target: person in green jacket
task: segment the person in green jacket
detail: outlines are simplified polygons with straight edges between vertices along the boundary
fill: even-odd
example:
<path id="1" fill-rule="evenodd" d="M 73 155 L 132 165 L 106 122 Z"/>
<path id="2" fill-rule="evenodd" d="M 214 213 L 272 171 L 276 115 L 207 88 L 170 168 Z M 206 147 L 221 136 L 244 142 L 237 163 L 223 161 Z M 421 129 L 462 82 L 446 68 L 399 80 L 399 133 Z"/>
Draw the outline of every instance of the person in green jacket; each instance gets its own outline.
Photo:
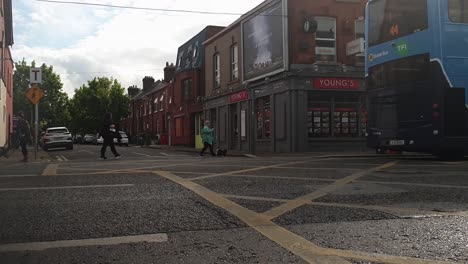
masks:
<path id="1" fill-rule="evenodd" d="M 207 148 L 209 148 L 212 156 L 216 156 L 213 150 L 213 146 L 214 140 L 213 132 L 214 128 L 210 128 L 209 125 L 210 125 L 210 121 L 205 121 L 205 124 L 201 132 L 202 134 L 202 139 L 204 146 L 200 154 L 200 156 L 203 156 L 204 153 Z"/>

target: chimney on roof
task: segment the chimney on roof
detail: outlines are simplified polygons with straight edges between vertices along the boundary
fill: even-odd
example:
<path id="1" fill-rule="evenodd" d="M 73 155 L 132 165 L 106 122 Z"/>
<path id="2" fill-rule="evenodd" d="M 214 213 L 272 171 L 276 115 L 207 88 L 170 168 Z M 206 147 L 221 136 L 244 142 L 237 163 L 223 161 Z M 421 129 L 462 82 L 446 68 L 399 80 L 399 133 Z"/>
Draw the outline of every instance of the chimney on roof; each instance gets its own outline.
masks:
<path id="1" fill-rule="evenodd" d="M 166 67 L 164 69 L 164 81 L 165 83 L 169 83 L 173 78 L 174 80 L 176 68 L 173 63 L 169 64 L 170 63 L 166 62 Z"/>
<path id="2" fill-rule="evenodd" d="M 143 91 L 147 91 L 148 89 L 152 89 L 151 88 L 155 82 L 154 78 L 150 76 L 145 76 L 143 79 Z"/>
<path id="3" fill-rule="evenodd" d="M 128 87 L 128 95 L 131 97 L 129 98 L 134 98 L 140 91 L 140 89 L 135 85 Z"/>

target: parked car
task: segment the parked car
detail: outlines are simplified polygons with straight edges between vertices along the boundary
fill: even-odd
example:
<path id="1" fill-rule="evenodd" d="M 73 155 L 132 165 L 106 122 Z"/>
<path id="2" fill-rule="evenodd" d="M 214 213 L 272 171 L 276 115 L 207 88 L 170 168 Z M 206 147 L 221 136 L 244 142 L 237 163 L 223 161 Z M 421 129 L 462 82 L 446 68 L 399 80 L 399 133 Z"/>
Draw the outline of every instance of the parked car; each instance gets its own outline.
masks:
<path id="1" fill-rule="evenodd" d="M 76 134 L 73 138 L 73 143 L 76 144 L 81 144 L 83 139 L 83 135 L 79 134 Z"/>
<path id="2" fill-rule="evenodd" d="M 96 144 L 97 137 L 95 136 L 97 135 L 91 134 L 85 134 L 82 140 L 82 144 Z"/>
<path id="3" fill-rule="evenodd" d="M 129 140 L 127 134 L 123 131 L 119 131 L 120 137 L 121 135 L 121 140 L 120 144 L 122 145 L 129 146 Z M 103 138 L 101 136 L 97 135 L 96 145 L 97 144 L 103 144 Z M 115 144 L 119 144 L 117 138 L 114 138 L 113 140 Z"/>
<path id="4" fill-rule="evenodd" d="M 97 133 L 96 138 L 95 144 L 100 145 L 98 144 L 103 144 L 103 137 L 98 134 Z"/>
<path id="5" fill-rule="evenodd" d="M 127 134 L 123 131 L 119 131 L 120 137 L 121 135 L 121 140 L 120 144 L 128 147 L 129 145 L 129 140 Z M 118 143 L 118 139 L 114 138 L 114 143 Z"/>
<path id="6" fill-rule="evenodd" d="M 72 137 L 70 133 L 66 127 L 52 127 L 47 129 L 42 139 L 42 148 L 46 151 L 50 148 L 64 148 L 72 150 L 73 148 L 73 144 Z"/>

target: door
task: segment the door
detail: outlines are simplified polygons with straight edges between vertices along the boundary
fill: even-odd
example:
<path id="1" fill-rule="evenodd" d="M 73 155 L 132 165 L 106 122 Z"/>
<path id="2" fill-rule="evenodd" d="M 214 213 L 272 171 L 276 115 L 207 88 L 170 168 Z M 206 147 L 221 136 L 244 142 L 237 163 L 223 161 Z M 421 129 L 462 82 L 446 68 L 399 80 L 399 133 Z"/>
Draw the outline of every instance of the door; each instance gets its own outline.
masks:
<path id="1" fill-rule="evenodd" d="M 230 132 L 231 140 L 230 149 L 234 150 L 238 148 L 239 138 L 239 128 L 238 109 L 237 104 L 233 104 L 230 108 L 230 113 L 231 119 L 230 117 L 231 128 L 229 132 Z"/>

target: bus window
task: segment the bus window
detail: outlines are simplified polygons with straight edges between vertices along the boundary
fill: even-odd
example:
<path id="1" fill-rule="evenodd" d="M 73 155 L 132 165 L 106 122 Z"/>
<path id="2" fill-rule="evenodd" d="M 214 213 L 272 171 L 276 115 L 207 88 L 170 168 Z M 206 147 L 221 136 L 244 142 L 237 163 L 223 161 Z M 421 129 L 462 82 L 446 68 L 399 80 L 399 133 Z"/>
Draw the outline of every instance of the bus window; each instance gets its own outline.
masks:
<path id="1" fill-rule="evenodd" d="M 427 0 L 376 0 L 369 3 L 369 35 L 368 40 L 370 46 L 376 45 L 420 31 L 428 28 Z"/>
<path id="2" fill-rule="evenodd" d="M 457 23 L 468 23 L 468 0 L 448 0 L 448 7 L 449 17 L 450 21 Z"/>
<path id="3" fill-rule="evenodd" d="M 371 90 L 395 86 L 422 81 L 429 80 L 430 78 L 430 63 L 428 54 L 423 54 L 421 55 L 417 55 L 393 61 L 388 62 L 369 68 L 368 90 Z"/>

